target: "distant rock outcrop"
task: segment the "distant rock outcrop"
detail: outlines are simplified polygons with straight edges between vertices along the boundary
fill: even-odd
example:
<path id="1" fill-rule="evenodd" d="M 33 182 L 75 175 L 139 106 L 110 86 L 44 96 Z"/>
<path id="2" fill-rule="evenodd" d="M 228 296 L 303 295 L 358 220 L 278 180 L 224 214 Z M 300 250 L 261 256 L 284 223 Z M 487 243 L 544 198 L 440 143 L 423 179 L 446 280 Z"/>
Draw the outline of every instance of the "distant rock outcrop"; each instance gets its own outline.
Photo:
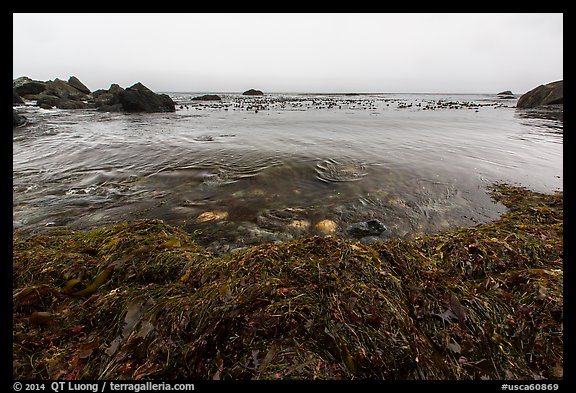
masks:
<path id="1" fill-rule="evenodd" d="M 171 98 L 166 94 L 159 94 L 155 93 L 139 82 L 117 94 L 124 111 L 129 112 L 175 112 L 175 104 Z"/>
<path id="2" fill-rule="evenodd" d="M 509 90 L 505 90 L 507 91 L 503 91 L 496 94 L 500 96 L 503 95 L 513 95 L 513 93 Z"/>
<path id="3" fill-rule="evenodd" d="M 260 96 L 265 94 L 262 91 L 254 89 L 250 89 L 244 92 L 243 91 L 243 95 Z"/>
<path id="4" fill-rule="evenodd" d="M 211 94 L 207 94 L 205 95 L 199 96 L 192 98 L 192 100 L 197 101 L 220 101 L 221 99 L 221 97 L 217 95 Z"/>
<path id="5" fill-rule="evenodd" d="M 532 108 L 540 106 L 558 104 L 563 104 L 563 80 L 553 82 L 545 85 L 541 85 L 522 95 L 519 99 L 516 106 L 519 108 Z"/>

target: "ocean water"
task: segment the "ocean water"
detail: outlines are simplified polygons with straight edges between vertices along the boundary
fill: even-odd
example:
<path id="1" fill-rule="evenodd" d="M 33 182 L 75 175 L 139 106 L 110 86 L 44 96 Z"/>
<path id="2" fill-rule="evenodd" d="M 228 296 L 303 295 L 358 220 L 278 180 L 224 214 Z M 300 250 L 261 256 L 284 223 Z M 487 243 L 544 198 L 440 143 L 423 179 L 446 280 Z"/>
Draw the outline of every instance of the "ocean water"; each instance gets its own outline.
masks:
<path id="1" fill-rule="evenodd" d="M 270 94 L 255 97 L 229 93 L 220 94 L 222 101 L 193 101 L 200 93 L 168 93 L 177 104 L 177 112 L 148 114 L 103 113 L 95 110 L 46 110 L 30 105 L 17 109 L 29 119 L 29 125 L 13 130 L 13 229 L 36 233 L 57 227 L 85 230 L 125 220 L 157 218 L 195 233 L 201 244 L 218 253 L 265 242 L 286 241 L 303 236 L 330 233 L 316 225 L 326 219 L 333 223 L 331 235 L 352 237 L 345 228 L 355 223 L 378 218 L 388 229 L 375 237 L 360 239 L 367 242 L 395 237 L 406 238 L 495 220 L 507 209 L 489 197 L 488 188 L 493 182 L 508 182 L 542 192 L 563 190 L 563 110 L 523 110 L 515 108 L 517 98 L 504 99 L 491 95 L 409 94 Z"/>

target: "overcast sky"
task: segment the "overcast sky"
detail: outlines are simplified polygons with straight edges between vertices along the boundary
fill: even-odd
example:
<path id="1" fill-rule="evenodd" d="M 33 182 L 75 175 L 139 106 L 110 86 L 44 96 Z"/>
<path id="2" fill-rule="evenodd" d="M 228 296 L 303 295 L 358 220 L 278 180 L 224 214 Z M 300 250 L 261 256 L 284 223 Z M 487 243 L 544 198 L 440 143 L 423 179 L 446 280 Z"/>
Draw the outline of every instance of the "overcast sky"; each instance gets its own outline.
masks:
<path id="1" fill-rule="evenodd" d="M 13 14 L 13 77 L 27 76 L 35 80 L 66 79 L 75 74 L 90 90 L 108 88 L 112 82 L 127 87 L 139 81 L 156 92 L 239 92 L 252 88 L 270 92 L 386 92 L 495 93 L 506 90 L 521 94 L 541 84 L 563 79 L 563 14 L 403 14 L 399 13 L 277 14 L 166 14 L 115 14 L 97 13 L 33 14 Z"/>

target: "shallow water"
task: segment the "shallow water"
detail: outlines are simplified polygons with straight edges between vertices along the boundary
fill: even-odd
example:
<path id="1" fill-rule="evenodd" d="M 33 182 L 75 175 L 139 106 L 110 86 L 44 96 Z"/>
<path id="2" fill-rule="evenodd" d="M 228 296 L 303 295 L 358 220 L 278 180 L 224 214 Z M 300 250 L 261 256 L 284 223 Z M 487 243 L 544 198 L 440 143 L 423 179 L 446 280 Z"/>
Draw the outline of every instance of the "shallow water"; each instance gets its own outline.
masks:
<path id="1" fill-rule="evenodd" d="M 271 94 L 260 98 L 224 93 L 220 102 L 192 101 L 193 93 L 169 93 L 177 103 L 176 113 L 144 114 L 101 113 L 94 110 L 46 110 L 33 106 L 19 107 L 31 123 L 13 131 L 13 228 L 36 232 L 59 226 L 86 229 L 128 219 L 159 218 L 190 231 L 197 230 L 202 242 L 216 252 L 264 242 L 283 241 L 311 234 L 327 234 L 314 225 L 328 218 L 338 226 L 334 234 L 347 236 L 346 226 L 375 217 L 389 228 L 378 238 L 407 237 L 495 220 L 506 208 L 488 198 L 487 185 L 501 181 L 519 184 L 544 193 L 562 189 L 563 120 L 561 111 L 521 110 L 514 108 L 517 99 L 502 99 L 489 95 L 435 95 L 413 94 L 336 95 Z"/>

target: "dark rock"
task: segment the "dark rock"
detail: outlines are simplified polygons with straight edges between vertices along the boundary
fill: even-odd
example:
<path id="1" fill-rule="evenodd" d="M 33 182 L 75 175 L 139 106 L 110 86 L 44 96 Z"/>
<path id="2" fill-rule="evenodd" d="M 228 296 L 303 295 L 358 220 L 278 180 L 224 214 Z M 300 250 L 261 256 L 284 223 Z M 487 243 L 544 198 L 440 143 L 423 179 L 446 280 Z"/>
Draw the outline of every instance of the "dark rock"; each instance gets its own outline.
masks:
<path id="1" fill-rule="evenodd" d="M 18 114 L 13 108 L 13 128 L 16 127 L 21 126 L 27 123 L 27 118 L 22 115 Z"/>
<path id="2" fill-rule="evenodd" d="M 74 76 L 70 76 L 68 83 L 69 85 L 86 94 L 90 94 L 91 92 L 78 78 Z"/>
<path id="3" fill-rule="evenodd" d="M 14 88 L 13 91 L 13 105 L 25 104 L 22 98 L 18 94 L 15 90 Z"/>
<path id="4" fill-rule="evenodd" d="M 500 96 L 501 95 L 513 95 L 513 94 L 510 90 L 506 90 L 508 91 L 504 91 L 496 94 Z"/>
<path id="5" fill-rule="evenodd" d="M 87 94 L 70 85 L 68 82 L 56 78 L 52 81 L 46 82 L 46 89 L 43 94 L 52 95 L 63 99 L 72 100 L 83 100 L 88 98 Z"/>
<path id="6" fill-rule="evenodd" d="M 221 97 L 217 95 L 207 94 L 205 95 L 204 95 L 192 98 L 192 100 L 199 101 L 217 101 L 221 100 Z"/>
<path id="7" fill-rule="evenodd" d="M 175 112 L 175 104 L 169 96 L 165 94 L 158 94 L 153 92 L 142 84 L 139 82 L 117 94 L 121 105 L 126 112 Z"/>
<path id="8" fill-rule="evenodd" d="M 19 96 L 23 97 L 27 95 L 31 95 L 38 94 L 42 93 L 46 88 L 46 82 L 36 81 L 24 76 L 13 80 L 13 89 Z"/>
<path id="9" fill-rule="evenodd" d="M 553 82 L 545 85 L 541 85 L 522 95 L 519 99 L 516 106 L 519 108 L 532 108 L 546 105 L 563 104 L 563 80 Z"/>
<path id="10" fill-rule="evenodd" d="M 377 236 L 387 230 L 387 227 L 383 223 L 376 219 L 372 219 L 367 221 L 355 223 L 347 227 L 346 228 L 346 232 L 350 235 L 354 237 L 361 238 L 369 236 Z"/>
<path id="11" fill-rule="evenodd" d="M 36 105 L 42 108 L 46 109 L 50 109 L 54 107 L 61 109 L 84 109 L 88 107 L 88 105 L 82 101 L 69 99 L 46 94 L 37 96 Z"/>
<path id="12" fill-rule="evenodd" d="M 122 111 L 122 106 L 121 106 L 118 94 L 125 90 L 117 84 L 112 84 L 108 90 L 100 89 L 92 93 L 92 104 L 101 111 L 110 111 L 114 112 L 118 111 Z"/>
<path id="13" fill-rule="evenodd" d="M 85 109 L 89 106 L 88 105 L 82 101 L 70 100 L 65 99 L 61 99 L 57 104 L 56 107 L 60 109 Z"/>
<path id="14" fill-rule="evenodd" d="M 264 95 L 264 93 L 262 91 L 253 89 L 246 90 L 248 91 L 243 92 L 243 95 L 247 95 L 258 96 Z"/>
<path id="15" fill-rule="evenodd" d="M 118 103 L 119 104 L 114 104 L 110 105 L 106 104 L 100 105 L 97 109 L 98 111 L 105 112 L 121 112 L 123 111 L 123 107 L 122 104 Z"/>
<path id="16" fill-rule="evenodd" d="M 39 95 L 36 100 L 36 105 L 45 109 L 50 109 L 56 106 L 61 99 L 61 98 L 55 96 L 49 95 Z"/>

